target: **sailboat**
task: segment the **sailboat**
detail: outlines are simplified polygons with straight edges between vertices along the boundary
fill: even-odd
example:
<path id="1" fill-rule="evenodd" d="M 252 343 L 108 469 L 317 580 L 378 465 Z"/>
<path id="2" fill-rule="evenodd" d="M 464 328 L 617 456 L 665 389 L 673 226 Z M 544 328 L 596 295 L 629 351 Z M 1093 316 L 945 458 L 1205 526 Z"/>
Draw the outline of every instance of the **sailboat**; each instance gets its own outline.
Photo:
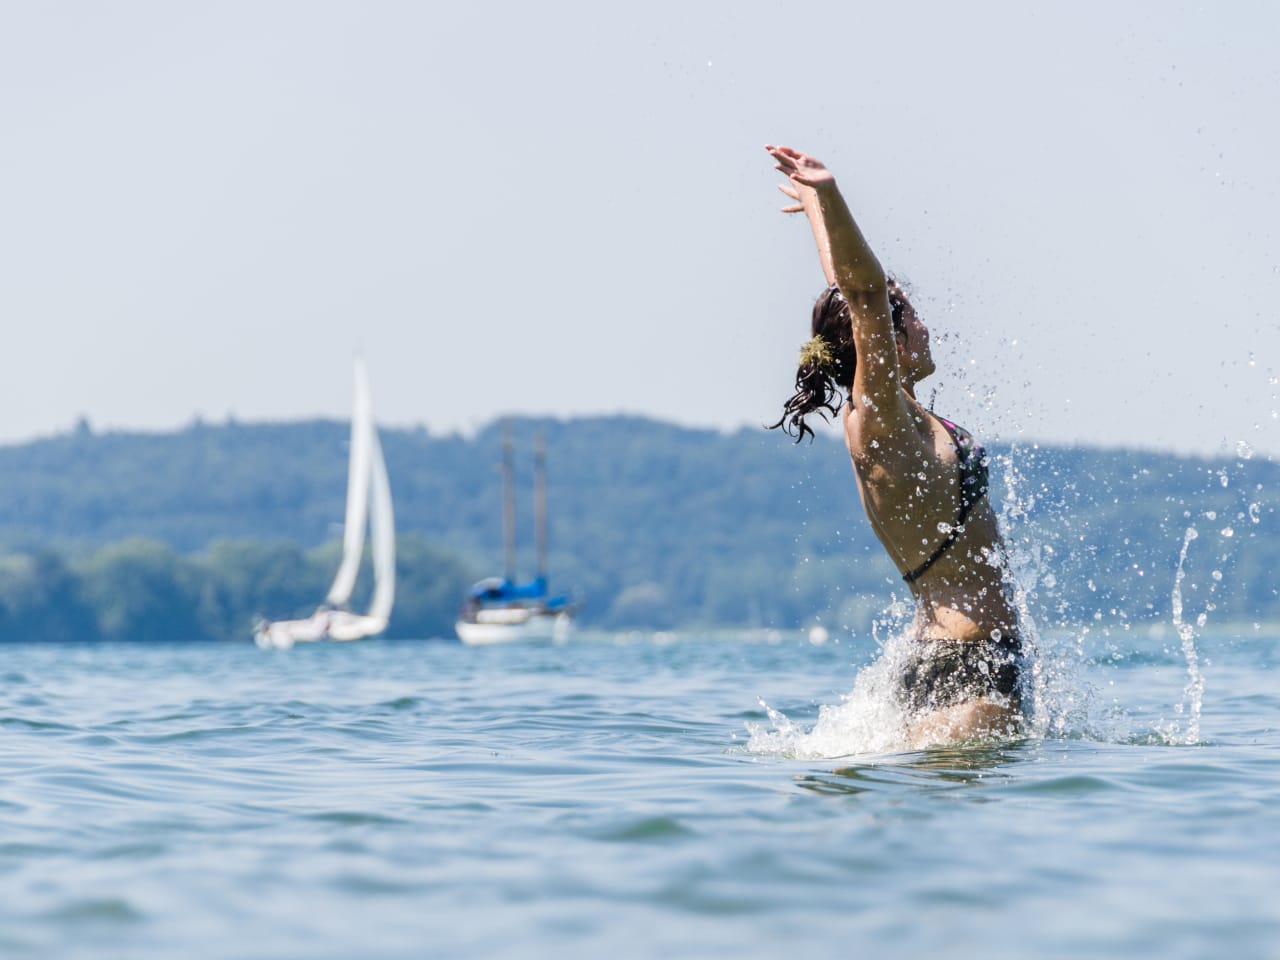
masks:
<path id="1" fill-rule="evenodd" d="M 350 641 L 374 636 L 385 630 L 393 607 L 395 590 L 395 533 L 391 492 L 379 437 L 374 423 L 368 378 L 363 361 L 358 359 L 355 364 L 346 510 L 341 564 L 324 601 L 308 619 L 258 622 L 253 633 L 256 645 L 269 649 L 288 649 L 296 643 L 325 640 Z M 347 607 L 358 577 L 365 546 L 367 525 L 375 585 L 367 613 L 355 613 Z"/>
<path id="2" fill-rule="evenodd" d="M 568 596 L 552 596 L 548 593 L 545 458 L 545 446 L 540 434 L 535 445 L 535 526 L 537 546 L 537 571 L 534 579 L 521 585 L 516 578 L 515 510 L 513 457 L 509 426 L 504 423 L 503 456 L 505 576 L 483 579 L 470 587 L 455 625 L 459 639 L 467 645 L 484 645 L 523 641 L 566 641 L 569 636 L 576 605 Z"/>

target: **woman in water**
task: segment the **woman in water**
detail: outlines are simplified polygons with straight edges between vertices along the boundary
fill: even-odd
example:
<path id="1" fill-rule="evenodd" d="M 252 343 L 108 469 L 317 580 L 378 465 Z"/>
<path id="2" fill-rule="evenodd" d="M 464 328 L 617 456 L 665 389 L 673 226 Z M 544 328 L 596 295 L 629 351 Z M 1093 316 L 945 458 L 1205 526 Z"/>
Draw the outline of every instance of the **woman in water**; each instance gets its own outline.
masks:
<path id="1" fill-rule="evenodd" d="M 901 289 L 884 270 L 859 230 L 830 172 L 817 159 L 787 147 L 766 146 L 787 181 L 779 187 L 794 202 L 783 210 L 807 214 L 828 284 L 813 308 L 811 340 L 802 349 L 795 391 L 777 424 L 798 440 L 813 432 L 805 416 L 840 414 L 860 499 L 875 533 L 917 599 L 910 651 L 900 676 L 900 695 L 910 718 L 909 738 L 914 746 L 1015 733 L 1019 723 L 1022 654 L 1017 613 L 1008 589 L 1005 552 L 988 495 L 987 456 L 966 430 L 927 411 L 915 397 L 916 384 L 934 371 L 928 332 Z M 841 388 L 849 395 L 837 410 Z"/>

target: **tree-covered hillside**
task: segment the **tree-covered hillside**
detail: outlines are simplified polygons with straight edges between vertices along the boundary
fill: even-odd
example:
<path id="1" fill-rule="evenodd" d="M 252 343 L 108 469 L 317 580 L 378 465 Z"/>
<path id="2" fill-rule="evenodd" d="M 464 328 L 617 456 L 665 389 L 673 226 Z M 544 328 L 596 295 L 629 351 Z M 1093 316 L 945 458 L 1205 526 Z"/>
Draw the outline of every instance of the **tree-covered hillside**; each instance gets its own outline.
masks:
<path id="1" fill-rule="evenodd" d="M 330 420 L 279 424 L 197 424 L 169 434 L 93 433 L 89 429 L 0 449 L 0 615 L 12 636 L 240 637 L 254 613 L 282 616 L 305 612 L 318 600 L 334 565 L 345 496 L 347 425 Z M 532 449 L 535 432 L 545 435 L 550 486 L 552 587 L 581 595 L 583 623 L 604 627 L 797 626 L 816 621 L 862 631 L 903 587 L 862 518 L 845 453 L 829 436 L 798 447 L 776 432 L 749 429 L 726 435 L 627 416 L 559 420 L 515 419 L 522 576 L 532 574 Z M 1168 616 L 1174 574 L 1188 529 L 1197 531 L 1184 564 L 1184 595 L 1219 617 L 1260 618 L 1280 615 L 1271 573 L 1280 557 L 1273 526 L 1280 470 L 1265 459 L 1215 461 L 1133 452 L 1029 447 L 993 449 L 994 493 L 1023 576 L 1043 617 L 1066 622 Z M 468 437 L 415 430 L 382 430 L 400 534 L 400 584 L 393 636 L 445 634 L 465 583 L 501 567 L 500 427 L 495 423 Z"/>

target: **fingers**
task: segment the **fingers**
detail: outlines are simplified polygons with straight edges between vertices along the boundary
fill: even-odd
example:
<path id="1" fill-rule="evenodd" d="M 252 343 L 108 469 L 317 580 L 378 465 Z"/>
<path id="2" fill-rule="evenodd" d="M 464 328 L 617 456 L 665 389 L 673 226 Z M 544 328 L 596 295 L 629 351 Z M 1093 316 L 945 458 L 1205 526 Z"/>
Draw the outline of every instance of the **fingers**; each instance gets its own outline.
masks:
<path id="1" fill-rule="evenodd" d="M 797 159 L 802 156 L 790 148 L 767 146 L 765 150 L 777 161 L 774 167 L 785 175 L 789 176 L 798 169 Z"/>
<path id="2" fill-rule="evenodd" d="M 770 153 L 778 162 L 773 166 L 794 185 L 812 186 L 809 179 L 811 167 L 816 166 L 821 167 L 805 155 L 788 148 L 774 147 L 769 149 Z"/>
<path id="3" fill-rule="evenodd" d="M 786 183 L 778 185 L 778 189 L 786 196 L 797 202 L 783 207 L 781 212 L 788 213 L 805 212 L 801 200 L 800 187 L 813 187 L 810 168 L 816 166 L 821 170 L 821 165 L 801 152 L 788 147 L 767 144 L 764 149 L 777 161 L 773 167 L 788 178 Z"/>

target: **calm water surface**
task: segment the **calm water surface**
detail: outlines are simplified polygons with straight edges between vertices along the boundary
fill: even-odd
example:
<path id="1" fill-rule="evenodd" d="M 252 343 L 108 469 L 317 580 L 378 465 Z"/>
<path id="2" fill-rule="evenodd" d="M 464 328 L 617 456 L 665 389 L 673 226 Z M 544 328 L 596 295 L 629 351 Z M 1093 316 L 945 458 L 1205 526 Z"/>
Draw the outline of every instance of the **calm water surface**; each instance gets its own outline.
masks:
<path id="1" fill-rule="evenodd" d="M 868 751 L 867 719 L 879 716 L 853 678 L 877 653 L 870 640 L 812 645 L 801 637 L 598 637 L 561 646 L 470 649 L 442 642 L 323 645 L 270 654 L 250 646 L 3 647 L 0 669 L 0 957 L 659 957 L 819 955 L 1041 957 L 1280 957 L 1280 688 L 1280 629 L 1251 627 L 1198 634 L 1193 643 L 1204 688 L 1198 719 L 1186 654 L 1177 638 L 1136 631 L 1057 638 L 1041 728 L 1022 741 L 911 753 Z"/>

